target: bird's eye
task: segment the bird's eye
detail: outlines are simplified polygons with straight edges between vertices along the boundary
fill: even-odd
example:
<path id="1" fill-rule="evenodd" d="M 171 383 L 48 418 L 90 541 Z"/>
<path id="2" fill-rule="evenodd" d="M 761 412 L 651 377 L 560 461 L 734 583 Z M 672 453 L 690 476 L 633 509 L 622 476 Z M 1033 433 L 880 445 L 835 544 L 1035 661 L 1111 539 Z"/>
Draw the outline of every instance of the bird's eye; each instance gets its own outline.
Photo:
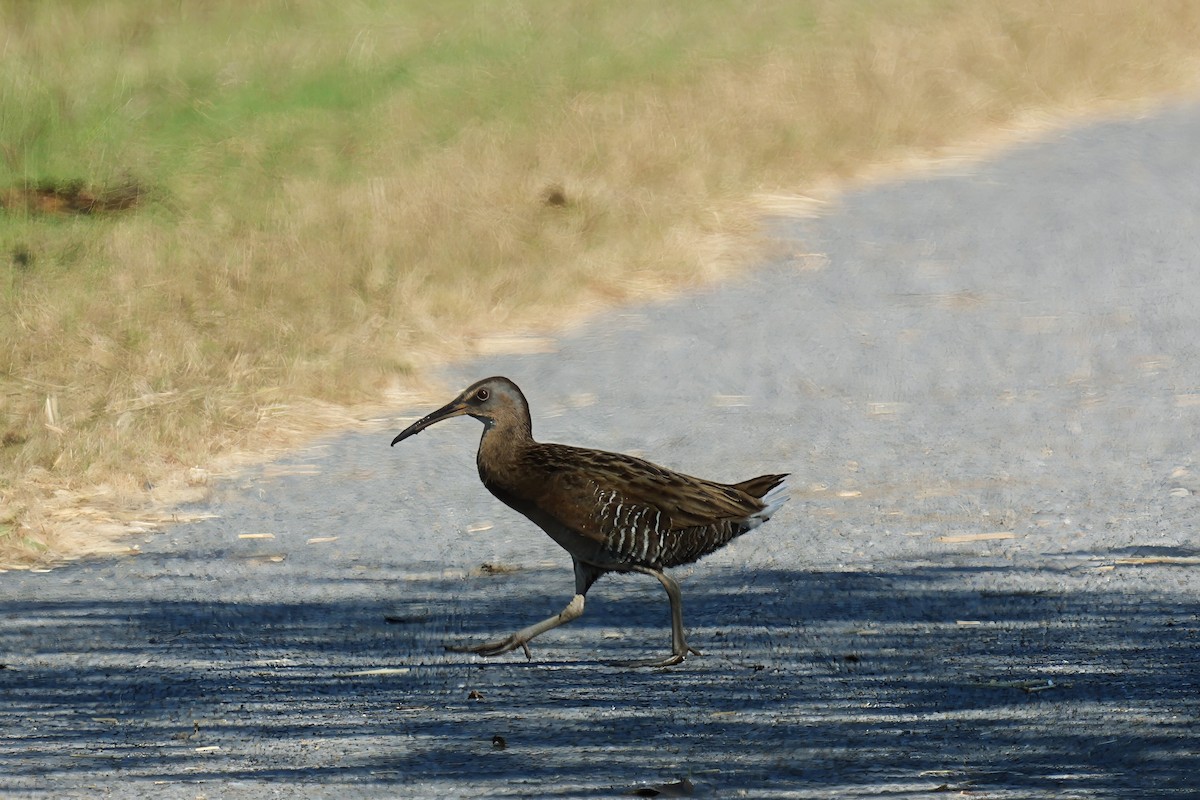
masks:
<path id="1" fill-rule="evenodd" d="M 476 393 L 475 398 L 481 402 L 485 402 L 489 399 L 490 395 L 490 391 L 486 388 L 480 388 Z"/>

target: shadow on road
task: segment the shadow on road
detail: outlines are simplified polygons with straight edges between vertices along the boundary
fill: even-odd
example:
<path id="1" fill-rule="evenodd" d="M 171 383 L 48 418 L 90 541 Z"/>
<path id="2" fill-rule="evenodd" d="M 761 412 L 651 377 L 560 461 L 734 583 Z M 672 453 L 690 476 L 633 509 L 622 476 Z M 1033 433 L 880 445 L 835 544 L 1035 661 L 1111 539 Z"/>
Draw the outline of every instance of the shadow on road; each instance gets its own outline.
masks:
<path id="1" fill-rule="evenodd" d="M 702 789 L 809 792 L 960 789 L 976 792 L 1173 796 L 1193 788 L 1200 771 L 1200 737 L 1193 731 L 1200 707 L 1200 604 L 1173 599 L 1170 585 L 1188 567 L 1149 565 L 1112 570 L 1122 580 L 1080 580 L 1078 571 L 971 566 L 838 573 L 703 567 L 685 582 L 686 621 L 703 656 L 667 671 L 613 669 L 599 659 L 638 658 L 665 650 L 669 638 L 665 597 L 628 577 L 598 583 L 583 619 L 538 641 L 531 663 L 518 655 L 490 661 L 444 653 L 440 644 L 508 631 L 563 605 L 556 570 L 400 583 L 390 604 L 354 595 L 340 602 L 43 602 L 36 599 L 8 603 L 1 635 L 0 728 L 34 732 L 0 741 L 0 793 L 40 786 L 80 786 L 101 775 L 132 781 L 286 781 L 437 787 L 495 786 L 519 794 L 606 795 L 643 783 L 687 775 Z M 55 630 L 53 651 L 30 651 L 35 628 Z M 987 589 L 971 588 L 987 570 L 1001 570 Z"/>

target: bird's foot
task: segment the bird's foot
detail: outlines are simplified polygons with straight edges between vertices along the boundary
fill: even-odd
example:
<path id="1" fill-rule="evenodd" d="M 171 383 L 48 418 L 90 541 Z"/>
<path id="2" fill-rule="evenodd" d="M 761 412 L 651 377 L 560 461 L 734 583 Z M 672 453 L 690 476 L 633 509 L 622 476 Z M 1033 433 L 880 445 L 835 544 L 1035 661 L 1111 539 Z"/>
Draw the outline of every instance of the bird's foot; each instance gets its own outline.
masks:
<path id="1" fill-rule="evenodd" d="M 608 666 L 628 668 L 662 668 L 677 665 L 683 662 L 689 654 L 700 656 L 701 652 L 689 646 L 683 652 L 674 652 L 669 656 L 659 659 L 643 659 L 627 661 L 609 661 L 603 662 Z"/>
<path id="2" fill-rule="evenodd" d="M 486 657 L 493 657 L 519 648 L 523 650 L 528 661 L 532 659 L 527 639 L 515 634 L 507 637 L 474 645 L 445 645 L 445 650 L 453 652 L 473 653 Z"/>

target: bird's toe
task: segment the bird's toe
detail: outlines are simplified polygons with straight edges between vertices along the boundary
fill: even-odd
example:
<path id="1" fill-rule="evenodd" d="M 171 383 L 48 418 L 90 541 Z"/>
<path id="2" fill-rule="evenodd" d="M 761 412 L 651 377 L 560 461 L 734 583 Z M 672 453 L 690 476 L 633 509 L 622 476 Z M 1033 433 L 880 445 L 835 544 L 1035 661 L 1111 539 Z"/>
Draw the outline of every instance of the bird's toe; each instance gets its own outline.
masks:
<path id="1" fill-rule="evenodd" d="M 660 659 L 641 659 L 625 661 L 606 661 L 605 664 L 609 666 L 625 668 L 660 668 L 673 666 L 682 663 L 686 657 L 686 653 L 672 653 L 671 655 Z M 699 655 L 699 652 L 689 649 L 690 652 Z"/>
<path id="2" fill-rule="evenodd" d="M 532 660 L 531 652 L 527 641 L 515 636 L 505 638 L 472 645 L 458 645 L 448 644 L 444 646 L 447 651 L 465 653 L 472 653 L 486 657 L 493 657 L 520 648 L 524 651 L 526 658 Z"/>

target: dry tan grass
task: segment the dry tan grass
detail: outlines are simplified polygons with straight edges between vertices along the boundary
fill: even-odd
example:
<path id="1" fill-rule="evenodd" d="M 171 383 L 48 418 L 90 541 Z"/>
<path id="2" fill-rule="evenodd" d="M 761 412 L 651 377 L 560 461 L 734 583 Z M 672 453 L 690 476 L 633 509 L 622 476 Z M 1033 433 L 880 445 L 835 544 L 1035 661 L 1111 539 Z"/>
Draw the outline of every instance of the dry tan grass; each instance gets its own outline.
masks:
<path id="1" fill-rule="evenodd" d="M 763 198 L 826 197 L 838 183 L 1028 125 L 1196 88 L 1200 50 L 1200 5 L 1186 0 L 1050 0 L 760 3 L 666 3 L 649 12 L 624 4 L 530 2 L 485 15 L 470 4 L 423 12 L 354 5 L 333 21 L 321 19 L 321 3 L 221 4 L 193 19 L 164 19 L 135 4 L 98 3 L 83 22 L 54 2 L 6 9 L 8 75 L 0 99 L 32 108 L 4 155 L 11 183 L 73 168 L 106 182 L 129 172 L 161 194 L 134 213 L 99 221 L 0 214 L 0 254 L 12 255 L 0 331 L 9 347 L 0 353 L 0 563 L 27 564 L 110 548 L 120 531 L 160 522 L 163 509 L 203 487 L 236 453 L 261 453 L 370 415 L 364 408 L 411 397 L 429 366 L 469 354 L 489 333 L 552 329 L 602 307 L 721 277 L 754 259 Z M 106 70 L 122 75 L 124 125 L 107 144 L 75 135 L 39 140 L 37 124 L 69 123 L 71 104 L 117 90 L 100 76 Z M 57 70 L 67 76 L 52 88 L 67 111 L 38 111 L 47 100 L 28 81 Z M 288 75 L 325 64 L 335 79 L 286 88 Z M 385 81 L 375 76 L 406 63 L 413 74 Z M 340 96 L 343 81 L 367 82 L 357 95 Z"/>

